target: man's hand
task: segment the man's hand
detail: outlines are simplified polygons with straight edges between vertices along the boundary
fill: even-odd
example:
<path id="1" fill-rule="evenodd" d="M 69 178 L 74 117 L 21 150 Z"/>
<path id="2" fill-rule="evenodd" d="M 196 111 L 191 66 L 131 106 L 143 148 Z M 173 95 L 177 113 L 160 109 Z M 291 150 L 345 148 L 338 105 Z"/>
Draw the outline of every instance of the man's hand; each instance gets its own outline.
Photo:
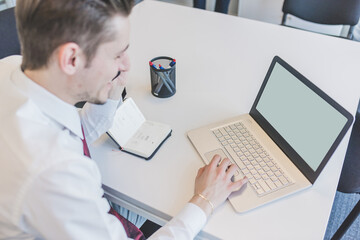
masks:
<path id="1" fill-rule="evenodd" d="M 237 191 L 248 181 L 246 177 L 236 182 L 232 182 L 231 179 L 238 167 L 231 163 L 227 157 L 221 161 L 221 157 L 219 155 L 215 155 L 212 160 L 209 164 L 199 169 L 195 182 L 195 196 L 189 201 L 197 205 L 204 210 L 208 217 L 212 211 L 212 207 L 208 200 L 214 205 L 213 207 L 215 208 L 224 202 L 232 192 Z M 207 199 L 205 199 L 197 194 L 200 194 Z"/>
<path id="2" fill-rule="evenodd" d="M 117 77 L 113 79 L 112 84 L 112 88 L 109 93 L 109 99 L 118 100 L 121 98 L 121 95 L 125 87 L 126 83 L 127 76 L 127 72 L 120 72 L 120 73 Z"/>

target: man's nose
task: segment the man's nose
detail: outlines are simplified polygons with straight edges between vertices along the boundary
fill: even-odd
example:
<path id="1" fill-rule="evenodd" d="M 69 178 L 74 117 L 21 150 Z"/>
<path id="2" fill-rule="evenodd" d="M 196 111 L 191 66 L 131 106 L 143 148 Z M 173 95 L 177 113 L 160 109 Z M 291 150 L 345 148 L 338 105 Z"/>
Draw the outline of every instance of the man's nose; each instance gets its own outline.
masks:
<path id="1" fill-rule="evenodd" d="M 118 67 L 119 71 L 124 72 L 126 72 L 130 70 L 130 60 L 129 56 L 127 52 L 125 52 L 123 56 L 120 58 L 119 65 Z"/>

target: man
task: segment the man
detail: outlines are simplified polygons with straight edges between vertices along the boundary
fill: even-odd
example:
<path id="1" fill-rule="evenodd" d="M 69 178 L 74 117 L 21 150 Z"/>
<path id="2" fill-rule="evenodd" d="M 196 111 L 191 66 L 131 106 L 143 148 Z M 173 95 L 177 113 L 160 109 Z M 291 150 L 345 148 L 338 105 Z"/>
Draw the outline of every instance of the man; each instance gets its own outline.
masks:
<path id="1" fill-rule="evenodd" d="M 121 102 L 121 95 L 129 68 L 127 50 L 129 46 L 129 16 L 132 6 L 131 0 L 18 0 L 16 8 L 17 26 L 22 49 L 22 57 L 11 57 L 0 60 L 0 97 L 2 104 L 0 115 L 0 238 L 25 239 L 114 239 L 141 238 L 137 233 L 133 235 L 128 224 L 116 214 L 103 197 L 100 173 L 95 163 L 90 159 L 87 144 L 102 135 L 111 125 L 117 107 Z M 166 225 L 158 230 L 151 238 L 156 239 L 191 239 L 197 234 L 214 208 L 223 203 L 230 193 L 241 188 L 247 179 L 236 182 L 230 181 L 236 169 L 227 158 L 222 160 L 216 155 L 210 164 L 200 169 L 196 178 L 195 193 L 183 210 Z M 81 101 L 88 102 L 79 114 L 74 104 Z M 119 71 L 119 76 L 113 80 Z"/>

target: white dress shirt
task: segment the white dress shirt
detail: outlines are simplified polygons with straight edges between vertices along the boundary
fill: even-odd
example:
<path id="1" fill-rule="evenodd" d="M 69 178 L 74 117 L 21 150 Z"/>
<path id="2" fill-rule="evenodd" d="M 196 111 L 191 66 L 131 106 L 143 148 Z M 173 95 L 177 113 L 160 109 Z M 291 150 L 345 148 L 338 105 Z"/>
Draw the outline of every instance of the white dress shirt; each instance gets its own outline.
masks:
<path id="1" fill-rule="evenodd" d="M 25 76 L 20 68 L 21 56 L 13 56 L 0 60 L 0 100 L 1 104 L 0 113 L 0 239 L 97 239 L 127 239 L 125 231 L 119 220 L 108 212 L 110 208 L 108 202 L 102 197 L 104 193 L 101 187 L 101 177 L 96 163 L 92 160 L 83 155 L 81 123 L 83 124 L 88 145 L 105 132 L 111 125 L 118 103 L 109 99 L 105 105 L 86 104 L 80 114 L 75 107 L 61 100 Z M 188 203 L 178 215 L 151 237 L 151 239 L 193 239 L 206 222 L 206 217 L 204 212 L 194 204 Z"/>

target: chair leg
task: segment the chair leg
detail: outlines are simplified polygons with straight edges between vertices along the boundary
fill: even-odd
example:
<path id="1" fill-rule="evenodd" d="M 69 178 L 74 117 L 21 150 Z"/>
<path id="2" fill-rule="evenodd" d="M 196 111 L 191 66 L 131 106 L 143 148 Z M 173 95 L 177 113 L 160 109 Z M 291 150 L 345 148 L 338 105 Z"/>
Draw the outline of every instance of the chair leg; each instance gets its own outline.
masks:
<path id="1" fill-rule="evenodd" d="M 287 15 L 285 12 L 282 17 L 281 25 L 285 25 L 285 23 Z"/>
<path id="2" fill-rule="evenodd" d="M 352 40 L 353 38 L 353 31 L 355 27 L 356 26 L 350 26 L 347 36 L 348 39 Z"/>
<path id="3" fill-rule="evenodd" d="M 336 232 L 331 239 L 332 240 L 337 240 L 341 239 L 348 229 L 360 214 L 360 199 L 350 213 L 346 218 L 339 228 Z"/>

